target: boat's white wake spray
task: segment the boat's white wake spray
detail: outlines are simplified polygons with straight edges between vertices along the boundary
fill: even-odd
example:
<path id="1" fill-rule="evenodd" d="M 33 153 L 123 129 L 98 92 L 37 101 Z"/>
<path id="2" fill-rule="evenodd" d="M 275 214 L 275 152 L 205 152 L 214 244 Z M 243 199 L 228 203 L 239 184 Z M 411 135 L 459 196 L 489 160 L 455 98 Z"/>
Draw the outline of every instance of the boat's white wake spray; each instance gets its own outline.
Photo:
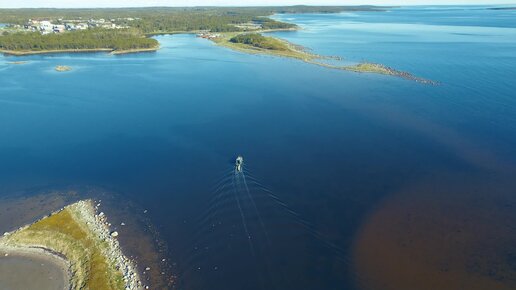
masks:
<path id="1" fill-rule="evenodd" d="M 235 174 L 237 182 L 237 186 L 240 188 L 243 184 L 243 189 L 244 189 L 258 218 L 261 227 L 267 240 L 267 243 L 270 244 L 270 241 L 269 236 L 262 218 L 258 208 L 254 199 L 251 193 L 247 184 L 246 177 L 246 173 L 245 175 L 244 168 L 243 157 L 239 156 L 236 160 Z"/>
<path id="2" fill-rule="evenodd" d="M 245 215 L 242 209 L 242 208 L 239 195 L 238 186 L 236 186 L 236 182 L 235 181 L 238 177 L 237 172 L 239 171 L 235 171 L 235 175 L 232 182 L 235 199 L 237 203 L 245 233 L 247 238 L 249 242 L 251 252 L 252 252 L 253 256 L 255 255 L 254 246 L 253 247 L 252 237 L 249 232 L 247 224 Z"/>
<path id="3" fill-rule="evenodd" d="M 333 257 L 337 260 L 352 267 L 348 252 L 334 243 L 271 190 L 261 183 L 248 168 L 242 156 L 238 156 L 233 164 L 214 187 L 206 211 L 199 217 L 192 240 L 193 249 L 188 261 L 192 269 L 198 270 L 202 260 L 208 255 L 217 261 L 224 255 L 232 255 L 240 243 L 248 244 L 249 250 L 254 260 L 261 261 L 258 265 L 267 271 L 270 264 L 270 253 L 275 251 L 285 241 L 285 236 L 299 237 L 306 234 L 332 253 Z M 351 269 L 351 275 L 355 276 L 357 283 L 361 282 L 360 275 Z M 289 228 L 285 231 L 285 227 Z"/>
<path id="4" fill-rule="evenodd" d="M 245 236 L 249 243 L 251 251 L 254 256 L 255 248 L 253 238 L 254 237 L 249 224 L 253 215 L 257 218 L 259 225 L 269 246 L 271 242 L 267 228 L 255 199 L 257 198 L 266 199 L 273 202 L 277 207 L 285 212 L 300 226 L 308 233 L 317 239 L 322 241 L 327 247 L 332 249 L 340 254 L 345 252 L 334 244 L 328 241 L 321 232 L 317 230 L 299 214 L 284 202 L 275 194 L 251 175 L 246 167 L 242 156 L 238 156 L 235 160 L 234 167 L 221 180 L 216 186 L 209 206 L 205 215 L 201 217 L 200 224 L 209 224 L 213 227 L 220 223 L 231 209 L 231 199 L 235 203 Z M 253 185 L 254 190 L 252 194 L 249 185 Z"/>

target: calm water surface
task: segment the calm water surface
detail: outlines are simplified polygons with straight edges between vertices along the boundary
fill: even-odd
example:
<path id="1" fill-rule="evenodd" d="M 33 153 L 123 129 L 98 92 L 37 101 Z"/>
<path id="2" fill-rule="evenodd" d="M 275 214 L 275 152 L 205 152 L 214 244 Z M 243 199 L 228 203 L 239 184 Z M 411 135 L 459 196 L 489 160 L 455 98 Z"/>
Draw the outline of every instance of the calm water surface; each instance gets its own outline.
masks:
<path id="1" fill-rule="evenodd" d="M 514 221 L 516 186 L 511 182 L 516 160 L 516 11 L 493 11 L 480 7 L 399 8 L 385 13 L 367 12 L 326 15 L 279 15 L 275 17 L 302 25 L 303 31 L 274 33 L 290 41 L 312 48 L 318 54 L 341 56 L 350 62 L 373 61 L 441 82 L 440 86 L 427 86 L 393 77 L 336 71 L 288 59 L 248 55 L 224 49 L 190 35 L 158 36 L 162 48 L 158 52 L 116 56 L 105 54 L 66 54 L 0 58 L 0 194 L 34 187 L 87 184 L 114 189 L 146 209 L 170 247 L 169 259 L 176 267 L 178 289 L 354 289 L 375 272 L 369 266 L 379 261 L 365 261 L 360 254 L 366 234 L 374 227 L 375 214 L 390 207 L 383 205 L 401 195 L 414 200 L 431 192 L 460 192 L 455 200 L 469 209 L 489 205 L 487 212 L 509 211 L 503 220 Z M 249 179 L 250 192 L 239 190 L 243 218 L 232 195 L 226 195 L 222 202 L 213 201 L 218 182 L 229 185 L 220 192 L 236 187 L 223 177 L 231 174 L 232 162 L 239 153 L 245 157 L 247 171 L 282 202 L 278 202 Z M 514 227 L 505 227 L 496 233 L 506 237 L 508 247 L 500 246 L 501 258 L 516 256 Z M 515 280 L 516 266 L 508 260 L 509 283 Z M 485 199 L 497 191 L 496 202 L 473 203 L 469 200 Z M 54 72 L 55 65 L 73 66 L 73 71 L 65 73 Z M 29 61 L 21 66 L 8 63 L 20 60 Z"/>

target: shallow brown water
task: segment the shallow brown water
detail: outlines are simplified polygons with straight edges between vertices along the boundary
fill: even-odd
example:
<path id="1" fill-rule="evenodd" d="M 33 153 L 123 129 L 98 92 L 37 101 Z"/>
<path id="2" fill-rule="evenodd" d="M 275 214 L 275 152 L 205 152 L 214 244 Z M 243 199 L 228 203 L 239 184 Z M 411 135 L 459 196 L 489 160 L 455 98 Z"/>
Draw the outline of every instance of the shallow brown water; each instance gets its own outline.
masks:
<path id="1" fill-rule="evenodd" d="M 36 257 L 32 257 L 17 255 L 12 255 L 6 256 L 1 252 L 0 261 L 0 289 L 5 290 L 55 290 L 67 288 L 67 274 L 62 268 L 60 264 L 52 262 L 51 258 Z"/>
<path id="2" fill-rule="evenodd" d="M 515 203 L 514 190 L 514 182 L 505 180 L 468 175 L 456 175 L 432 177 L 401 192 L 395 196 L 384 201 L 368 218 L 357 237 L 355 248 L 355 264 L 363 289 L 404 290 L 461 290 L 507 290 L 516 289 L 516 229 L 513 223 L 516 219 L 516 214 L 512 209 Z"/>

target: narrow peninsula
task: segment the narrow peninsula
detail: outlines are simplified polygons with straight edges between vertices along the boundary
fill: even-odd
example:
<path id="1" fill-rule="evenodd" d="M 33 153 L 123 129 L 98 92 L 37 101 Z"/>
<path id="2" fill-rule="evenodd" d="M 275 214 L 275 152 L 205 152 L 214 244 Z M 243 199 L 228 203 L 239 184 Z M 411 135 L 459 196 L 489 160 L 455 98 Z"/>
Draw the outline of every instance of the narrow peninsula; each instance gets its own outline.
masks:
<path id="1" fill-rule="evenodd" d="M 433 81 L 415 76 L 407 72 L 397 70 L 381 64 L 365 62 L 351 65 L 335 65 L 324 61 L 327 60 L 340 60 L 339 57 L 317 55 L 310 52 L 305 48 L 299 45 L 293 44 L 285 40 L 273 37 L 261 35 L 262 33 L 275 31 L 292 30 L 295 28 L 289 28 L 287 29 L 265 30 L 257 30 L 252 32 L 205 34 L 201 35 L 201 37 L 209 39 L 219 45 L 235 50 L 252 54 L 263 54 L 298 59 L 308 63 L 330 68 L 361 73 L 373 73 L 394 76 L 426 84 L 436 85 L 437 83 Z"/>
<path id="2" fill-rule="evenodd" d="M 22 255 L 45 256 L 60 261 L 69 278 L 67 289 L 143 289 L 134 262 L 123 255 L 117 238 L 118 232 L 110 232 L 105 214 L 96 212 L 96 208 L 92 200 L 85 200 L 70 205 L 30 225 L 24 226 L 13 232 L 5 233 L 0 240 L 0 252 L 6 255 Z"/>

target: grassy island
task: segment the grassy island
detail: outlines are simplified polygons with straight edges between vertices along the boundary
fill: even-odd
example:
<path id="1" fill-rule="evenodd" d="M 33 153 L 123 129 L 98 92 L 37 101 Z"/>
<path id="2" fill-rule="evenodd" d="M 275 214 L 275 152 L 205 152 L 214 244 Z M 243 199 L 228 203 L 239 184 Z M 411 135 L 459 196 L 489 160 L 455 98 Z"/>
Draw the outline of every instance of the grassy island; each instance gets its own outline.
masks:
<path id="1" fill-rule="evenodd" d="M 301 48 L 286 41 L 274 37 L 264 36 L 258 32 L 251 33 L 222 33 L 219 37 L 209 38 L 219 45 L 247 53 L 254 54 L 266 54 L 294 58 L 306 61 L 310 61 L 319 57 L 318 56 L 307 52 Z"/>
<path id="2" fill-rule="evenodd" d="M 77 202 L 30 225 L 21 228 L 11 233 L 6 233 L 0 240 L 0 250 L 23 251 L 29 249 L 38 249 L 50 255 L 56 255 L 65 259 L 69 263 L 70 283 L 71 289 L 96 289 L 100 290 L 131 289 L 139 289 L 143 287 L 138 280 L 138 275 L 132 262 L 122 254 L 115 233 L 110 233 L 106 223 L 106 218 L 103 213 L 97 214 L 92 201 L 88 200 Z"/>

